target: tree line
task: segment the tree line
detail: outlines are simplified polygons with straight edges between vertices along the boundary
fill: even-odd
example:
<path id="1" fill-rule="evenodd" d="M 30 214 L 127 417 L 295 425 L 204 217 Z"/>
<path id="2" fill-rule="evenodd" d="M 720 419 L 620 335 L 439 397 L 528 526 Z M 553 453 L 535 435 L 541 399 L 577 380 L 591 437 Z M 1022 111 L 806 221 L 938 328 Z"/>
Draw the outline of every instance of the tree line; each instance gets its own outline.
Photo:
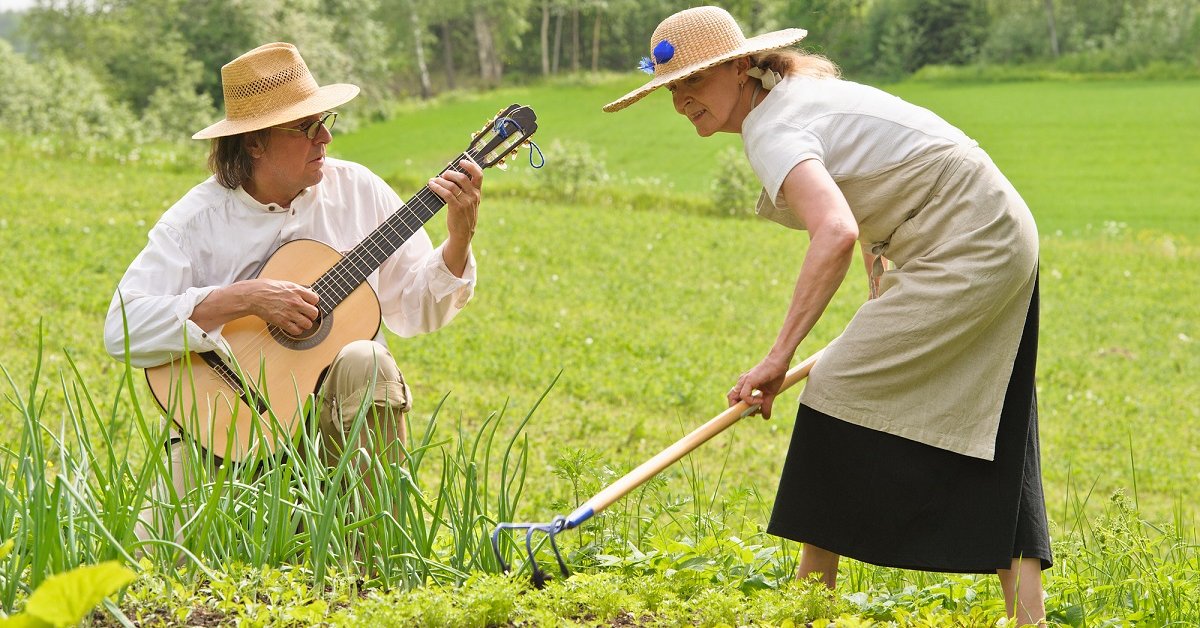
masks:
<path id="1" fill-rule="evenodd" d="M 8 91 L 0 100 L 0 116 L 45 108 L 32 100 L 68 82 L 82 85 L 96 110 L 71 114 L 129 122 L 139 118 L 151 127 L 138 132 L 170 138 L 211 117 L 221 101 L 218 67 L 241 53 L 269 40 L 296 42 L 320 82 L 355 82 L 365 89 L 356 106 L 361 118 L 385 116 L 396 99 L 414 96 L 426 98 L 444 90 L 489 87 L 567 73 L 633 70 L 647 52 L 649 35 L 660 19 L 694 3 L 675 0 L 504 0 L 487 4 L 470 0 L 40 0 L 31 10 L 0 13 L 0 50 L 0 77 Z M 1155 63 L 1200 67 L 1200 0 L 735 0 L 724 3 L 749 35 L 794 25 L 810 30 L 804 46 L 832 57 L 850 77 L 897 79 L 928 65 L 1042 64 L 1071 71 L 1132 71 Z"/>

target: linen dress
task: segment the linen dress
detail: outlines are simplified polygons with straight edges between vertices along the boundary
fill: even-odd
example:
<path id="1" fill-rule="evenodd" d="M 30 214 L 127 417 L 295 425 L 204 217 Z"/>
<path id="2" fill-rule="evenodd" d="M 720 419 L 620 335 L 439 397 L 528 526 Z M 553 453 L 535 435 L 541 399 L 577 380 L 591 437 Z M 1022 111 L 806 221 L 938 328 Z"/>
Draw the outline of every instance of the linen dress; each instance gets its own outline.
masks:
<path id="1" fill-rule="evenodd" d="M 1009 567 L 1014 556 L 1038 557 L 1048 567 L 1051 559 L 1040 475 L 1033 376 L 1036 363 L 1038 237 L 1031 213 L 1018 193 L 974 141 L 935 114 L 876 89 L 842 80 L 789 77 L 773 88 L 742 123 L 746 154 L 764 186 L 757 210 L 760 215 L 797 230 L 806 228 L 781 195 L 782 180 L 798 162 L 820 159 L 848 201 L 863 242 L 896 265 L 889 271 L 877 263 L 871 274 L 880 278 L 878 295 L 865 303 L 815 366 L 805 386 L 769 532 L 876 564 L 944 571 L 988 572 Z"/>

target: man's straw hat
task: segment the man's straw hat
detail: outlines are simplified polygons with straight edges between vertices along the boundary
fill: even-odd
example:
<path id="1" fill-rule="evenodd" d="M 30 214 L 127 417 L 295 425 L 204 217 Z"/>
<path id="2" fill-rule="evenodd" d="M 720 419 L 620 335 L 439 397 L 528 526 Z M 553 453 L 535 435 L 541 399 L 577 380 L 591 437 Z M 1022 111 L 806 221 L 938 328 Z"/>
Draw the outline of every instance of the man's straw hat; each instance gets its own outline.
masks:
<path id="1" fill-rule="evenodd" d="M 604 106 L 604 111 L 615 112 L 632 104 L 658 88 L 703 70 L 736 58 L 792 45 L 804 38 L 807 33 L 804 29 L 792 28 L 768 33 L 747 39 L 732 16 L 726 10 L 713 6 L 704 6 L 678 12 L 662 21 L 655 30 L 650 41 L 651 57 L 643 59 L 642 69 L 649 72 L 652 67 L 654 78 L 643 86 Z"/>
<path id="2" fill-rule="evenodd" d="M 286 43 L 272 43 L 261 46 L 242 55 L 222 67 L 222 81 L 226 115 L 224 119 L 196 133 L 192 139 L 211 139 L 263 129 L 332 109 L 353 99 L 359 92 L 359 87 L 349 84 L 335 84 L 319 87 L 294 45 Z"/>

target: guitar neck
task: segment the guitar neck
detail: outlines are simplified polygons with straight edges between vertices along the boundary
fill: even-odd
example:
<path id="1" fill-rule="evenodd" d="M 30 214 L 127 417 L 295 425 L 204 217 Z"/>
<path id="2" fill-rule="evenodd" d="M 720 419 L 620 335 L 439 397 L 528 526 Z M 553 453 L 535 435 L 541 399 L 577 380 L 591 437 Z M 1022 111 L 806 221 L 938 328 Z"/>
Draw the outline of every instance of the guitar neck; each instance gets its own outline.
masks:
<path id="1" fill-rule="evenodd" d="M 403 206 L 386 219 L 382 224 L 310 286 L 319 296 L 318 307 L 323 315 L 328 315 L 352 292 L 360 285 L 444 206 L 444 201 L 426 186 L 419 191 Z M 440 174 L 450 171 L 463 172 L 457 163 L 464 158 L 476 159 L 468 152 L 464 152 L 443 169 Z"/>

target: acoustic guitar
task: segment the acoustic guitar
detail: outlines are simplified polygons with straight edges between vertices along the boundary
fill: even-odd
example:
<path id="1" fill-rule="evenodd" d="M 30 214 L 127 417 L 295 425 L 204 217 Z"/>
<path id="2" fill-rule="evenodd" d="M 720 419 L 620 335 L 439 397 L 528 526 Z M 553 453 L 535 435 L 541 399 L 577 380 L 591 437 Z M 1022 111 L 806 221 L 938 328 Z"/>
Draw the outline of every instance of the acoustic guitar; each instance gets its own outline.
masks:
<path id="1" fill-rule="evenodd" d="M 344 256 L 322 242 L 304 239 L 287 242 L 273 253 L 257 276 L 295 282 L 309 287 L 319 296 L 317 317 L 311 328 L 297 337 L 252 315 L 228 322 L 221 332 L 232 352 L 228 357 L 214 352 L 188 352 L 170 363 L 146 369 L 145 374 L 156 402 L 183 432 L 216 455 L 239 462 L 258 451 L 272 453 L 282 440 L 295 438 L 322 371 L 348 342 L 376 337 L 382 320 L 379 299 L 366 280 L 380 265 L 443 207 L 443 200 L 426 186 Z M 514 104 L 498 113 L 480 132 L 474 135 L 467 149 L 441 171 L 462 171 L 457 162 L 468 157 L 483 168 L 504 164 L 504 159 L 522 146 L 537 129 L 536 116 L 531 108 Z"/>

